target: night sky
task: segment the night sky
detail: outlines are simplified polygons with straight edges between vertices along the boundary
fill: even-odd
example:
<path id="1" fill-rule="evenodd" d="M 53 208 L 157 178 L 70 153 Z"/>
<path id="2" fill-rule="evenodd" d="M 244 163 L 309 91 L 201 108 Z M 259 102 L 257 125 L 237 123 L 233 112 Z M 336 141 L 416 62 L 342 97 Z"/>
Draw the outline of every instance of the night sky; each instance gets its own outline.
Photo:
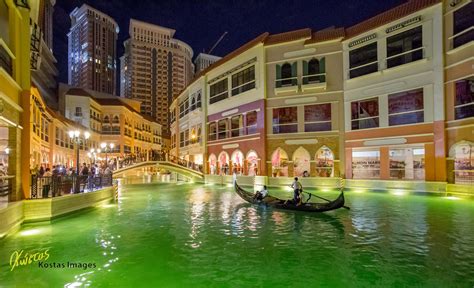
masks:
<path id="1" fill-rule="evenodd" d="M 273 0 L 245 0 L 223 1 L 215 0 L 205 1 L 174 0 L 169 1 L 151 0 L 58 0 L 54 8 L 54 54 L 58 61 L 59 81 L 67 83 L 67 36 L 70 26 L 69 12 L 85 3 L 114 18 L 120 27 L 120 31 L 117 43 L 118 51 L 117 57 L 123 56 L 123 41 L 129 37 L 128 31 L 129 19 L 132 18 L 177 30 L 174 38 L 184 41 L 193 48 L 195 56 L 204 50 L 208 51 L 225 31 L 229 32 L 212 53 L 219 56 L 224 56 L 230 52 L 263 32 L 279 33 L 304 28 L 311 28 L 316 31 L 330 26 L 343 27 L 348 27 L 407 1 L 408 0 L 340 0 L 336 1 L 306 0 L 293 1 Z"/>

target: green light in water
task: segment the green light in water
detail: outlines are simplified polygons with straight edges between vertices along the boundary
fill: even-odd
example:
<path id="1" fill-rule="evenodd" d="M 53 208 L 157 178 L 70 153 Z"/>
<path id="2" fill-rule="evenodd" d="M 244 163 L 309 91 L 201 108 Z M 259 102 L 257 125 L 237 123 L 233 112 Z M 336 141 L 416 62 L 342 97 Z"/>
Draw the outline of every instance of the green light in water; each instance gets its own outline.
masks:
<path id="1" fill-rule="evenodd" d="M 21 236 L 28 236 L 37 235 L 41 233 L 41 230 L 39 229 L 28 229 L 30 230 L 26 230 L 19 232 L 20 237 Z"/>

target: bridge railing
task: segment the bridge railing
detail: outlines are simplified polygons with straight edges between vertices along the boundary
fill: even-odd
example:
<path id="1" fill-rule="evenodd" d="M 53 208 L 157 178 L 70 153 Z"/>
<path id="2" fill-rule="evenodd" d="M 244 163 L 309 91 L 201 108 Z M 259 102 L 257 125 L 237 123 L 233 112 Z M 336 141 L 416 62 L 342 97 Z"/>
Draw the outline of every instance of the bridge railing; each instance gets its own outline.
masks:
<path id="1" fill-rule="evenodd" d="M 168 160 L 173 163 L 176 164 L 185 168 L 191 169 L 198 172 L 203 173 L 203 166 L 202 164 L 198 164 L 190 161 L 187 161 L 171 155 L 169 155 Z"/>

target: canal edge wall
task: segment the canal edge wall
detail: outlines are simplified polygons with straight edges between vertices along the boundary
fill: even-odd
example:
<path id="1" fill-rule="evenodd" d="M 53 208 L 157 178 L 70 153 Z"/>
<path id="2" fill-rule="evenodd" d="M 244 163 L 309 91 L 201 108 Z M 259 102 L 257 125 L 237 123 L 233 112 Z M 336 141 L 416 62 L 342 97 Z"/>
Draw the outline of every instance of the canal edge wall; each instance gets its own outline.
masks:
<path id="1" fill-rule="evenodd" d="M 7 207 L 0 210 L 0 235 L 0 239 L 19 230 L 22 224 L 34 222 L 49 221 L 55 218 L 65 216 L 74 212 L 88 208 L 101 205 L 110 202 L 114 197 L 114 191 L 113 187 L 108 187 L 103 189 L 91 192 L 66 195 L 58 197 L 52 198 L 29 200 L 25 200 L 9 203 Z"/>
<path id="2" fill-rule="evenodd" d="M 449 184 L 445 182 L 413 181 L 387 180 L 374 180 L 352 179 L 345 179 L 337 177 L 302 177 L 298 178 L 304 187 L 319 189 L 338 189 L 342 185 L 346 191 L 372 191 L 376 192 L 403 191 L 410 193 L 445 196 L 456 195 L 474 197 L 474 187 L 469 185 Z M 278 177 L 256 176 L 237 176 L 237 182 L 242 186 L 255 186 L 256 190 L 260 190 L 261 186 L 266 185 L 269 187 L 289 187 L 293 182 L 294 177 Z M 233 176 L 229 175 L 205 175 L 204 184 L 225 185 L 232 186 L 233 180 Z"/>

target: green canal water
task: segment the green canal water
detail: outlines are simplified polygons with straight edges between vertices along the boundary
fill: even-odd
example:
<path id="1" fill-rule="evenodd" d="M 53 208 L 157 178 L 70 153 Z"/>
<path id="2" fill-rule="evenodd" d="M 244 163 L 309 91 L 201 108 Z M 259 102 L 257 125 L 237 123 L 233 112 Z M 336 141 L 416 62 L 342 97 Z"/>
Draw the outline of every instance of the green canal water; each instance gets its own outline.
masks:
<path id="1" fill-rule="evenodd" d="M 0 241 L 0 287 L 252 287 L 474 287 L 474 201 L 465 199 L 404 195 L 400 193 L 346 193 L 347 203 L 351 210 L 342 209 L 322 214 L 280 211 L 246 204 L 228 186 L 212 186 L 193 184 L 170 184 L 157 183 L 123 185 L 118 203 L 113 203 L 64 217 L 47 224 L 24 226 L 19 232 Z M 12 254 L 22 251 L 26 253 L 47 253 L 50 257 L 44 262 L 34 262 L 11 269 L 9 262 Z M 69 263 L 90 263 L 86 269 L 68 267 Z M 336 197 L 337 193 L 320 191 L 321 196 L 331 198 Z M 289 191 L 277 191 L 278 196 L 290 195 Z"/>

